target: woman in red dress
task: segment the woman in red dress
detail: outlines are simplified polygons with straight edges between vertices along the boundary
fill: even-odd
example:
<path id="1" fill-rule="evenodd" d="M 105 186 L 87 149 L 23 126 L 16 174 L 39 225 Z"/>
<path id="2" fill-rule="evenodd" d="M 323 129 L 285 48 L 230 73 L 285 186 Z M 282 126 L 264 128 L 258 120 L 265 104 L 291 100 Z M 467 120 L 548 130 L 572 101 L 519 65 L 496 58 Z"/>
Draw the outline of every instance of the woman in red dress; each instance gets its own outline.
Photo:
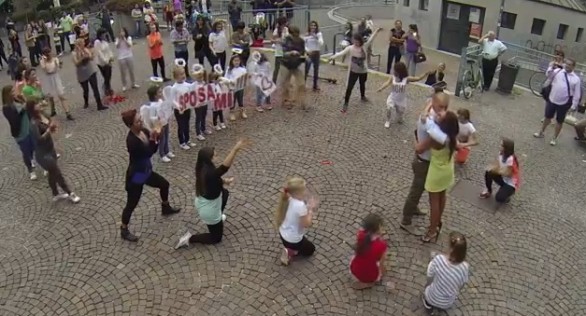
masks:
<path id="1" fill-rule="evenodd" d="M 386 255 L 387 245 L 386 241 L 381 238 L 380 234 L 382 226 L 382 218 L 374 214 L 370 214 L 363 220 L 362 227 L 357 234 L 357 242 L 355 248 L 355 254 L 352 258 L 350 264 L 350 272 L 357 281 L 353 287 L 356 289 L 364 289 L 374 286 L 376 282 L 380 281 L 385 271 L 384 260 Z"/>

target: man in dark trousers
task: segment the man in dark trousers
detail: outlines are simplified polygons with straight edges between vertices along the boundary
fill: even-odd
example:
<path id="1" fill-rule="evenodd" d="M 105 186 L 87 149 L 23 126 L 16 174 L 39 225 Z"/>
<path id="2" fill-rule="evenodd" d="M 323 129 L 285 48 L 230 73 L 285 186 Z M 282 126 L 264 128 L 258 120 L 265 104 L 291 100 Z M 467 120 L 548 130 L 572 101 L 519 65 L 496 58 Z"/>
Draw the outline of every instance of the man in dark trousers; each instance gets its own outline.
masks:
<path id="1" fill-rule="evenodd" d="M 501 41 L 497 40 L 494 32 L 490 31 L 477 42 L 482 46 L 482 70 L 484 81 L 484 91 L 488 91 L 492 83 L 495 72 L 498 65 L 498 58 L 505 52 L 507 48 Z"/>

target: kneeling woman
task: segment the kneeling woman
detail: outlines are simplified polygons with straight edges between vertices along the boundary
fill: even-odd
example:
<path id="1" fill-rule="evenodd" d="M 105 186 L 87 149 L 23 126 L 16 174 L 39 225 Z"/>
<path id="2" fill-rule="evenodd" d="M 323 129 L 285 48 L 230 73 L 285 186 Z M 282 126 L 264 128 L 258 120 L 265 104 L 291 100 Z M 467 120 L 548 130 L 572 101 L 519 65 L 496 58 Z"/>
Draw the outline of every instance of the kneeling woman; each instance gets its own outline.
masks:
<path id="1" fill-rule="evenodd" d="M 489 198 L 492 194 L 492 185 L 495 181 L 500 187 L 495 196 L 495 200 L 500 203 L 504 203 L 508 202 L 511 196 L 514 195 L 519 186 L 519 164 L 517 158 L 514 153 L 514 143 L 512 139 L 503 138 L 500 152 L 498 158 L 488 169 L 485 173 L 485 180 L 486 190 L 481 193 L 480 198 Z"/>
<path id="2" fill-rule="evenodd" d="M 121 113 L 124 124 L 130 129 L 127 136 L 126 141 L 127 148 L 129 155 L 129 165 L 126 174 L 126 182 L 125 186 L 127 193 L 127 201 L 122 213 L 121 238 L 135 243 L 139 239 L 129 231 L 128 226 L 131 216 L 139 201 L 143 191 L 144 185 L 152 187 L 158 188 L 162 202 L 162 215 L 166 216 L 178 213 L 181 209 L 171 207 L 168 200 L 169 190 L 169 183 L 164 177 L 153 171 L 152 166 L 151 157 L 158 149 L 159 136 L 161 131 L 161 124 L 158 122 L 151 132 L 144 127 L 141 118 L 136 109 L 131 109 Z"/>
<path id="3" fill-rule="evenodd" d="M 229 191 L 223 187 L 232 183 L 233 178 L 221 178 L 230 168 L 238 152 L 248 146 L 249 142 L 245 140 L 240 140 L 233 148 L 220 166 L 216 167 L 213 162 L 216 150 L 212 147 L 203 147 L 198 153 L 195 170 L 196 182 L 196 191 L 195 206 L 201 219 L 207 226 L 209 232 L 195 235 L 188 232 L 181 237 L 175 249 L 187 246 L 194 243 L 209 244 L 216 244 L 221 242 L 223 237 L 223 222 L 227 217 L 223 214 L 229 195 Z"/>
<path id="4" fill-rule="evenodd" d="M 287 181 L 286 185 L 282 192 L 276 212 L 275 220 L 284 248 L 280 260 L 283 265 L 288 265 L 291 259 L 296 255 L 308 257 L 314 254 L 315 246 L 305 236 L 305 229 L 311 226 L 314 211 L 316 207 L 316 202 L 311 199 L 307 205 L 305 201 L 306 191 L 306 183 L 304 179 L 297 177 L 293 177 Z"/>

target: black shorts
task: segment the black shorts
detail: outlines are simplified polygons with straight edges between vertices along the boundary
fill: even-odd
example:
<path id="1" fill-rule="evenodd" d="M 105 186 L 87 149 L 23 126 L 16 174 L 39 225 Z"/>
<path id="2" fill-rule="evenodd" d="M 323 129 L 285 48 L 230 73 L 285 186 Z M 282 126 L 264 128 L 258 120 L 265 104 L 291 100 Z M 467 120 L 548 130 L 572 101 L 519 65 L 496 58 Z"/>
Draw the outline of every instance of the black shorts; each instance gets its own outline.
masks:
<path id="1" fill-rule="evenodd" d="M 555 115 L 555 117 L 557 122 L 561 124 L 564 123 L 566 116 L 568 112 L 571 107 L 571 104 L 563 105 L 558 105 L 553 103 L 549 101 L 546 101 L 545 114 L 545 118 L 549 119 L 553 119 Z"/>

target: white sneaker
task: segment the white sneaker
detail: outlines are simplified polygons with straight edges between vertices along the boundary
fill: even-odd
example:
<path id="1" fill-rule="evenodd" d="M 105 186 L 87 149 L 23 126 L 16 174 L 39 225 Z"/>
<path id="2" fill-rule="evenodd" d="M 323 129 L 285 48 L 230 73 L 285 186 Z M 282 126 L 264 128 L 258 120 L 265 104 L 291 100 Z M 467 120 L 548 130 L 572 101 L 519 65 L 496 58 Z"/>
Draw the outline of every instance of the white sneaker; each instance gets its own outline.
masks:
<path id="1" fill-rule="evenodd" d="M 197 135 L 197 137 L 196 138 L 200 141 L 204 141 L 207 139 L 202 135 Z"/>
<path id="2" fill-rule="evenodd" d="M 184 150 L 189 150 L 190 148 L 190 146 L 186 144 L 182 144 L 181 143 L 180 148 Z"/>
<path id="3" fill-rule="evenodd" d="M 190 147 L 194 147 L 197 146 L 197 143 L 191 142 L 189 144 Z"/>
<path id="4" fill-rule="evenodd" d="M 36 164 L 37 165 L 35 161 L 33 160 L 32 159 L 31 164 L 32 168 L 36 168 Z"/>
<path id="5" fill-rule="evenodd" d="M 73 192 L 69 194 L 68 197 L 71 202 L 75 204 L 79 202 L 80 201 L 80 197 L 79 197 L 74 193 Z"/>
<path id="6" fill-rule="evenodd" d="M 30 180 L 36 180 L 37 178 L 37 177 L 36 173 L 32 172 L 30 174 Z"/>
<path id="7" fill-rule="evenodd" d="M 163 157 L 161 157 L 160 161 L 166 163 L 171 162 L 171 159 L 169 157 L 165 156 Z"/>
<path id="8" fill-rule="evenodd" d="M 223 213 L 221 217 L 223 222 L 225 222 L 227 218 L 228 217 L 224 214 Z"/>
<path id="9" fill-rule="evenodd" d="M 285 266 L 288 266 L 290 261 L 290 258 L 288 250 L 285 248 L 284 247 L 280 258 L 281 263 Z"/>
<path id="10" fill-rule="evenodd" d="M 65 193 L 63 193 L 53 196 L 53 201 L 56 202 L 60 200 L 65 199 L 69 197 L 69 194 Z"/>
<path id="11" fill-rule="evenodd" d="M 187 232 L 181 237 L 180 238 L 176 246 L 175 245 L 175 249 L 179 249 L 180 248 L 189 246 L 189 240 L 192 235 L 191 233 Z"/>
<path id="12" fill-rule="evenodd" d="M 46 177 L 48 176 L 48 171 L 44 170 L 43 172 L 43 176 Z"/>
<path id="13" fill-rule="evenodd" d="M 389 122 L 391 121 L 386 121 L 384 125 L 385 128 L 390 128 L 391 123 Z"/>
<path id="14" fill-rule="evenodd" d="M 170 151 L 167 155 L 167 157 L 172 158 L 176 157 L 174 156 L 176 155 L 171 152 Z"/>
<path id="15" fill-rule="evenodd" d="M 543 138 L 544 136 L 544 134 L 539 132 L 535 133 L 532 135 L 536 138 Z"/>
<path id="16" fill-rule="evenodd" d="M 132 87 L 133 89 L 137 89 L 141 87 L 137 84 L 133 84 Z"/>
<path id="17" fill-rule="evenodd" d="M 220 127 L 223 129 L 226 129 L 227 128 L 225 124 L 224 123 L 220 123 Z"/>
<path id="18" fill-rule="evenodd" d="M 207 130 L 203 132 L 206 134 L 209 135 L 213 133 L 211 130 Z"/>
<path id="19" fill-rule="evenodd" d="M 122 92 L 126 92 L 127 90 L 127 89 L 124 85 L 122 88 Z"/>
<path id="20" fill-rule="evenodd" d="M 551 140 L 549 144 L 552 146 L 556 146 L 557 144 L 557 138 L 556 140 L 555 138 Z"/>
<path id="21" fill-rule="evenodd" d="M 214 125 L 214 129 L 217 131 L 220 131 L 222 129 L 220 125 L 216 125 L 215 127 Z"/>

